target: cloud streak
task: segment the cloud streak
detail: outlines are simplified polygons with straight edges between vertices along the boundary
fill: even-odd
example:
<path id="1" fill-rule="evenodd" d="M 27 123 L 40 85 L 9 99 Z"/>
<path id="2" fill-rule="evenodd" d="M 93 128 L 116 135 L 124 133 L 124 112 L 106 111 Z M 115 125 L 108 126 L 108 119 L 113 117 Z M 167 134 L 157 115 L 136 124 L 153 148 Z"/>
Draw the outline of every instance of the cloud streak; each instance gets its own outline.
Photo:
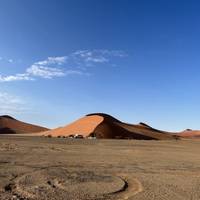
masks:
<path id="1" fill-rule="evenodd" d="M 0 74 L 0 82 L 9 82 L 14 81 L 29 80 L 35 80 L 27 74 L 15 74 L 17 75 L 2 76 Z"/>
<path id="2" fill-rule="evenodd" d="M 0 74 L 0 82 L 23 81 L 21 80 L 27 81 L 31 81 L 35 80 L 39 78 L 48 79 L 52 79 L 58 77 L 62 77 L 70 75 L 86 75 L 91 74 L 87 71 L 87 67 L 96 66 L 106 64 L 110 64 L 113 59 L 114 61 L 114 57 L 122 58 L 127 56 L 123 51 L 109 50 L 79 50 L 65 56 L 49 57 L 47 59 L 35 62 L 22 73 L 18 73 L 14 75 L 12 75 L 4 76 Z"/>
<path id="3" fill-rule="evenodd" d="M 0 61 L 8 63 L 14 63 L 14 60 L 10 58 L 8 58 L 0 57 Z"/>
<path id="4" fill-rule="evenodd" d="M 49 57 L 45 60 L 39 61 L 34 63 L 29 67 L 28 67 L 24 73 L 19 73 L 14 75 L 4 76 L 0 75 L 0 82 L 5 82 L 18 81 L 22 80 L 31 81 L 36 80 L 36 78 L 52 79 L 52 78 L 57 77 L 61 77 L 66 75 L 67 73 L 63 71 L 64 70 L 56 66 L 58 66 L 64 64 L 66 60 L 66 59 L 65 55 L 64 57 Z M 52 67 L 52 65 L 54 65 L 57 67 Z"/>
<path id="5" fill-rule="evenodd" d="M 25 112 L 26 110 L 25 102 L 18 97 L 16 96 L 11 95 L 5 92 L 0 92 L 0 114 L 15 114 Z"/>
<path id="6" fill-rule="evenodd" d="M 34 65 L 31 66 L 31 67 L 26 70 L 26 75 L 29 77 L 42 77 L 40 78 L 50 79 L 54 77 L 60 77 L 65 76 L 65 74 L 62 70 L 62 69 L 57 68 L 53 67 L 50 67 L 42 66 L 34 64 Z"/>
<path id="7" fill-rule="evenodd" d="M 127 56 L 127 54 L 126 53 L 122 51 L 112 50 L 78 50 L 80 51 L 76 51 L 70 55 L 76 61 L 78 60 L 83 62 L 86 63 L 94 64 L 101 63 L 109 63 L 112 59 L 113 61 L 114 57 L 118 57 L 122 58 Z"/>
<path id="8" fill-rule="evenodd" d="M 46 66 L 47 65 L 56 64 L 61 65 L 65 63 L 67 59 L 67 56 L 62 56 L 58 57 L 49 57 L 45 60 L 41 61 L 35 63 L 35 65 L 41 65 Z"/>

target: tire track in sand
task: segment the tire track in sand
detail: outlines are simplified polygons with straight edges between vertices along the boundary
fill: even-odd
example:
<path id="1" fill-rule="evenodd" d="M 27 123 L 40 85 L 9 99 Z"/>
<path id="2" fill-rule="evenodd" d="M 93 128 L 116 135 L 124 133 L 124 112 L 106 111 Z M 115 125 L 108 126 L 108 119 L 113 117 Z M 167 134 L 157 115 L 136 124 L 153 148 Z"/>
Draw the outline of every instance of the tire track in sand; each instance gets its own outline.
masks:
<path id="1" fill-rule="evenodd" d="M 121 177 L 127 184 L 127 186 L 126 190 L 118 195 L 117 200 L 128 200 L 135 196 L 137 194 L 143 191 L 143 187 L 140 181 L 134 177 L 130 176 L 126 174 L 117 174 L 117 176 Z"/>

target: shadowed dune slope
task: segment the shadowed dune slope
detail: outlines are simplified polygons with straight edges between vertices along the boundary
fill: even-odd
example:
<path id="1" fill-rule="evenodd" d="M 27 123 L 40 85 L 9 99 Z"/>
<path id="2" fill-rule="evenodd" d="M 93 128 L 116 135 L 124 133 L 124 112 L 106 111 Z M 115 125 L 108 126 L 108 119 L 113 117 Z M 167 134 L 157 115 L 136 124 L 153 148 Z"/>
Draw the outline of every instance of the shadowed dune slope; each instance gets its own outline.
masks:
<path id="1" fill-rule="evenodd" d="M 17 134 L 30 133 L 34 133 L 41 132 L 49 130 L 49 129 L 42 127 L 26 123 L 23 122 L 15 119 L 9 116 L 5 115 L 1 116 L 0 117 L 0 134 Z"/>
<path id="2" fill-rule="evenodd" d="M 95 114 L 90 114 L 64 127 L 62 127 L 52 130 L 48 131 L 43 134 L 48 135 L 50 135 L 54 137 L 59 136 L 68 136 L 72 134 L 79 134 L 84 136 L 85 137 L 90 136 L 94 136 L 98 138 L 119 139 L 132 139 L 151 140 L 155 140 L 174 139 L 177 137 L 172 133 L 170 133 L 158 130 L 151 127 L 143 123 L 137 124 L 138 125 L 129 124 L 122 122 L 115 118 L 109 115 L 102 113 L 93 113 Z"/>

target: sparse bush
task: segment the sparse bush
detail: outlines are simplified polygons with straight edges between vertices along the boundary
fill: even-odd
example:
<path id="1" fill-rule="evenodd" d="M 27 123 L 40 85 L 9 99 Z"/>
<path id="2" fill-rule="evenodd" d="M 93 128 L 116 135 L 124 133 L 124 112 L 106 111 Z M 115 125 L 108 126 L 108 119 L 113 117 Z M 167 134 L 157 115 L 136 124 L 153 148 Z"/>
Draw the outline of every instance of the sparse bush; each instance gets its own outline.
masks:
<path id="1" fill-rule="evenodd" d="M 175 140 L 180 140 L 180 137 L 176 135 L 174 136 Z"/>

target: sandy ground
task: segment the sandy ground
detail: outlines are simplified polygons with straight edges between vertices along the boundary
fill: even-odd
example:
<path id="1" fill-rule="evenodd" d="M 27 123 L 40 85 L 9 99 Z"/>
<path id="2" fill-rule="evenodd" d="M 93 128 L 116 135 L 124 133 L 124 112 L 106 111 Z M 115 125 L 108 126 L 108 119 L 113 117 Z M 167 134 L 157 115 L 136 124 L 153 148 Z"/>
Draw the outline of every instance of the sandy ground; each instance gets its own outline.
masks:
<path id="1" fill-rule="evenodd" d="M 0 199 L 3 200 L 9 199 L 22 200 L 28 199 L 33 200 L 61 200 L 86 200 L 92 199 L 101 200 L 103 199 L 110 200 L 200 200 L 200 140 L 164 141 L 147 141 L 125 140 L 100 140 L 78 139 L 49 138 L 35 137 L 7 136 L 0 136 Z"/>

